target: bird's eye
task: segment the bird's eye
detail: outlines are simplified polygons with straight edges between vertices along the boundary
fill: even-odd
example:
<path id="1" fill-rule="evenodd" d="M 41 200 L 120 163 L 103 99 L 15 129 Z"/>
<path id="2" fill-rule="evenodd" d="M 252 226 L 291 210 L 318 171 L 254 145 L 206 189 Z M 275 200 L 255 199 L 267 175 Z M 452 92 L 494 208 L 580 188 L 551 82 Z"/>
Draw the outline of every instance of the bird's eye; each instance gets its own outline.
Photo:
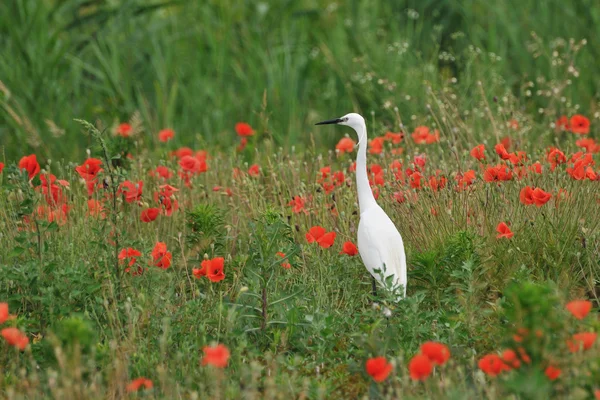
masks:
<path id="1" fill-rule="evenodd" d="M 350 119 L 347 117 L 342 120 L 345 122 L 346 122 Z"/>

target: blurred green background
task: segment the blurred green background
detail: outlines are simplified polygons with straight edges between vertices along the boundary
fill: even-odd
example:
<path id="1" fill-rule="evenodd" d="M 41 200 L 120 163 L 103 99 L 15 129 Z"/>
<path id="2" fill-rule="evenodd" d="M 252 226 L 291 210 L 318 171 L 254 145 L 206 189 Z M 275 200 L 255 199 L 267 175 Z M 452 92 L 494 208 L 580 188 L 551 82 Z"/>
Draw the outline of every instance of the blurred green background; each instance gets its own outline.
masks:
<path id="1" fill-rule="evenodd" d="M 246 121 L 282 146 L 308 143 L 312 125 L 318 118 L 330 118 L 355 110 L 374 117 L 382 124 L 394 129 L 394 106 L 405 121 L 426 114 L 427 87 L 440 88 L 454 76 L 459 100 L 468 109 L 478 80 L 484 82 L 487 96 L 506 95 L 507 91 L 522 98 L 528 81 L 539 83 L 540 76 L 550 88 L 554 79 L 564 79 L 566 64 L 573 63 L 573 83 L 561 93 L 588 112 L 594 111 L 599 83 L 595 66 L 600 50 L 600 6 L 597 0 L 516 0 L 494 1 L 482 0 L 344 1 L 304 0 L 260 1 L 221 0 L 129 1 L 105 0 L 11 0 L 0 2 L 0 145 L 8 161 L 32 152 L 46 158 L 81 157 L 90 143 L 73 118 L 81 118 L 108 126 L 131 119 L 137 111 L 144 125 L 143 139 L 152 147 L 159 129 L 170 126 L 178 133 L 174 144 L 200 148 L 208 145 L 229 146 L 237 141 L 233 127 L 236 121 Z M 541 105 L 534 95 L 521 104 L 534 110 Z M 586 47 L 579 52 L 570 40 L 588 39 Z M 317 144 L 328 144 L 333 138 L 316 137 Z"/>

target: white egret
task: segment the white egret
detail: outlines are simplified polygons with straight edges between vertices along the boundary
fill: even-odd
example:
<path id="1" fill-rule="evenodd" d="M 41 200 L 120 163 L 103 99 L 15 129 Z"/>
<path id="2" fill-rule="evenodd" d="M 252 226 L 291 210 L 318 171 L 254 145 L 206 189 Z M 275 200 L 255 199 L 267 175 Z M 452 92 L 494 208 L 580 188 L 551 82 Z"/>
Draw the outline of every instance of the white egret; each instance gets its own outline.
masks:
<path id="1" fill-rule="evenodd" d="M 365 122 L 361 115 L 354 113 L 350 113 L 340 118 L 320 122 L 315 125 L 334 124 L 345 125 L 354 129 L 358 136 L 358 152 L 356 162 L 356 178 L 360 216 L 358 231 L 358 249 L 363 262 L 373 278 L 387 288 L 390 280 L 394 289 L 401 289 L 405 298 L 407 281 L 406 258 L 402 237 L 392 221 L 384 211 L 377 203 L 373 195 L 368 179 L 366 155 L 367 151 L 367 132 Z M 375 282 L 373 282 L 373 289 L 375 292 Z"/>

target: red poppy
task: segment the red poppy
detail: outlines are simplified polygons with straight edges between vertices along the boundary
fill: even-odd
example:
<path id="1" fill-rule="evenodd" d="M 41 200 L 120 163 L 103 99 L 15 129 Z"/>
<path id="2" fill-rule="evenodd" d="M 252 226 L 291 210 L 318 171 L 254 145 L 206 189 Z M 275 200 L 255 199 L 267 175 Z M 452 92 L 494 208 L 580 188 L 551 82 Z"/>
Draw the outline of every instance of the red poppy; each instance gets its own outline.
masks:
<path id="1" fill-rule="evenodd" d="M 154 177 L 158 177 L 162 178 L 166 180 L 170 179 L 173 175 L 173 173 L 165 166 L 157 166 L 155 169 L 150 171 L 150 175 Z"/>
<path id="2" fill-rule="evenodd" d="M 129 137 L 132 132 L 132 126 L 128 123 L 121 123 L 117 128 L 115 134 L 119 136 L 125 137 Z"/>
<path id="3" fill-rule="evenodd" d="M 496 166 L 488 166 L 483 175 L 483 179 L 487 182 L 494 182 L 507 181 L 512 179 L 513 175 L 509 168 L 505 165 L 500 164 Z"/>
<path id="4" fill-rule="evenodd" d="M 509 368 L 497 354 L 488 354 L 481 358 L 478 363 L 479 368 L 485 373 L 490 376 L 496 376 L 505 370 L 508 370 Z"/>
<path id="5" fill-rule="evenodd" d="M 507 367 L 515 369 L 520 367 L 521 363 L 515 351 L 511 349 L 506 349 L 502 354 L 502 360 L 507 366 Z"/>
<path id="6" fill-rule="evenodd" d="M 137 261 L 137 257 L 142 256 L 141 252 L 135 249 L 130 247 L 131 248 L 123 248 L 118 255 L 118 259 L 127 263 L 128 267 L 128 268 L 126 268 L 125 272 L 129 272 L 129 268 L 133 266 Z"/>
<path id="7" fill-rule="evenodd" d="M 185 156 L 192 156 L 194 152 L 193 151 L 191 148 L 187 147 L 181 147 L 170 154 L 176 155 L 175 156 L 180 159 L 184 157 Z"/>
<path id="8" fill-rule="evenodd" d="M 384 137 L 377 137 L 369 141 L 369 153 L 372 154 L 380 154 L 382 153 L 385 139 Z"/>
<path id="9" fill-rule="evenodd" d="M 375 382 L 382 382 L 386 380 L 393 368 L 391 364 L 387 362 L 386 358 L 382 356 L 379 357 L 371 358 L 367 360 L 365 364 L 366 372 L 372 377 Z"/>
<path id="10" fill-rule="evenodd" d="M 547 159 L 548 161 L 551 165 L 551 170 L 554 171 L 557 165 L 560 164 L 566 163 L 566 157 L 562 151 L 561 151 L 557 148 L 552 147 L 548 150 Z"/>
<path id="11" fill-rule="evenodd" d="M 566 115 L 562 115 L 555 123 L 556 129 L 558 130 L 567 131 L 570 129 L 569 124 L 569 120 Z"/>
<path id="12" fill-rule="evenodd" d="M 162 208 L 161 212 L 166 216 L 169 217 L 179 208 L 179 204 L 177 200 L 172 196 L 166 196 L 161 192 L 155 192 L 155 198 L 160 204 Z"/>
<path id="13" fill-rule="evenodd" d="M 238 135 L 244 137 L 246 137 L 254 135 L 254 131 L 250 125 L 244 122 L 239 122 L 235 124 L 235 129 Z"/>
<path id="14" fill-rule="evenodd" d="M 317 180 L 321 182 L 328 177 L 331 172 L 331 167 L 329 166 L 324 167 L 320 168 L 320 178 Z"/>
<path id="15" fill-rule="evenodd" d="M 581 349 L 585 350 L 589 350 L 593 345 L 597 337 L 597 333 L 591 332 L 584 332 L 582 333 L 574 334 L 571 339 L 567 340 L 567 345 L 570 351 L 574 353 Z"/>
<path id="16" fill-rule="evenodd" d="M 29 342 L 28 337 L 24 334 L 17 328 L 9 327 L 10 328 L 5 328 L 0 331 L 0 333 L 4 338 L 8 344 L 16 347 L 21 350 L 24 350 L 27 346 Z"/>
<path id="17" fill-rule="evenodd" d="M 429 358 L 422 354 L 416 354 L 410 361 L 408 366 L 410 375 L 413 380 L 421 380 L 423 381 L 427 379 L 433 370 L 433 365 Z"/>
<path id="18" fill-rule="evenodd" d="M 392 172 L 393 171 L 396 176 L 396 180 L 403 180 L 402 173 L 403 165 L 399 160 L 395 160 L 390 164 L 389 168 Z M 398 173 L 401 175 L 396 175 Z"/>
<path id="19" fill-rule="evenodd" d="M 18 166 L 19 170 L 25 170 L 28 174 L 29 180 L 33 179 L 40 171 L 40 166 L 37 161 L 37 158 L 35 154 L 30 154 L 32 155 L 22 157 L 19 162 Z"/>
<path id="20" fill-rule="evenodd" d="M 509 150 L 512 146 L 512 141 L 510 137 L 506 136 L 500 139 L 500 143 L 504 146 L 506 150 Z"/>
<path id="21" fill-rule="evenodd" d="M 570 128 L 572 133 L 579 134 L 588 134 L 590 130 L 590 123 L 589 119 L 582 115 L 576 114 L 571 117 L 569 122 Z"/>
<path id="22" fill-rule="evenodd" d="M 288 262 L 283 262 L 280 264 L 283 268 L 288 269 L 290 269 L 291 268 L 291 264 Z M 276 255 L 283 259 L 287 258 L 286 257 L 285 253 L 281 252 L 277 252 Z"/>
<path id="23" fill-rule="evenodd" d="M 551 194 L 546 192 L 539 188 L 534 189 L 528 186 L 527 186 L 521 190 L 520 195 L 520 200 L 522 204 L 529 205 L 534 204 L 538 207 L 540 207 L 544 204 L 548 202 L 552 196 Z"/>
<path id="24" fill-rule="evenodd" d="M 465 174 L 457 173 L 457 174 L 455 178 L 457 182 L 458 186 L 458 189 L 464 189 L 469 186 L 474 182 L 476 175 L 474 170 L 469 170 L 464 173 Z"/>
<path id="25" fill-rule="evenodd" d="M 500 222 L 497 227 L 496 230 L 498 233 L 497 237 L 498 239 L 503 238 L 509 239 L 513 237 L 513 233 L 505 222 Z"/>
<path id="26" fill-rule="evenodd" d="M 4 303 L 0 303 L 0 324 L 4 323 L 8 320 L 15 318 L 15 316 L 9 314 L 9 307 L 8 303 L 2 302 Z"/>
<path id="27" fill-rule="evenodd" d="M 248 139 L 246 137 L 242 137 L 241 136 L 239 145 L 236 147 L 236 151 L 238 152 L 242 152 L 246 147 L 248 143 Z"/>
<path id="28" fill-rule="evenodd" d="M 411 135 L 416 144 L 421 144 L 426 143 L 426 140 L 429 134 L 429 128 L 425 126 L 417 126 Z"/>
<path id="29" fill-rule="evenodd" d="M 81 165 L 76 167 L 75 169 L 81 177 L 83 179 L 86 181 L 91 181 L 97 178 L 98 174 L 104 170 L 100 167 L 103 161 L 95 158 L 89 158 Z"/>
<path id="30" fill-rule="evenodd" d="M 8 319 L 9 315 L 9 310 L 8 303 L 3 302 L 1 303 L 0 304 L 0 324 L 3 324 Z"/>
<path id="31" fill-rule="evenodd" d="M 407 197 L 404 192 L 400 191 L 398 191 L 393 193 L 393 197 L 395 201 L 401 204 L 405 202 L 407 199 Z"/>
<path id="32" fill-rule="evenodd" d="M 435 176 L 431 176 L 428 181 L 429 185 L 434 192 L 436 192 L 441 189 L 445 187 L 447 182 L 447 178 L 443 176 L 439 176 L 437 175 Z"/>
<path id="33" fill-rule="evenodd" d="M 495 150 L 498 155 L 499 155 L 501 159 L 505 160 L 509 160 L 510 159 L 510 155 L 503 144 L 502 143 L 495 145 Z"/>
<path id="34" fill-rule="evenodd" d="M 509 156 L 509 162 L 514 165 L 522 165 L 524 161 L 528 160 L 527 159 L 527 154 L 523 151 L 516 151 L 518 152 L 510 153 Z"/>
<path id="35" fill-rule="evenodd" d="M 438 130 L 434 130 L 434 133 L 427 136 L 426 139 L 426 144 L 431 144 L 439 142 L 439 138 L 440 138 Z"/>
<path id="36" fill-rule="evenodd" d="M 314 226 L 309 229 L 309 231 L 305 236 L 309 244 L 317 241 L 320 238 L 326 233 L 326 231 L 323 227 L 319 226 Z"/>
<path id="37" fill-rule="evenodd" d="M 541 207 L 541 206 L 549 201 L 552 196 L 551 194 L 546 192 L 539 188 L 535 188 L 532 193 L 532 196 L 534 203 L 537 207 Z"/>
<path id="38" fill-rule="evenodd" d="M 350 256 L 354 256 L 358 254 L 358 250 L 356 246 L 350 241 L 346 241 L 343 245 L 342 252 L 339 253 L 341 254 L 345 254 Z"/>
<path id="39" fill-rule="evenodd" d="M 211 365 L 218 368 L 223 368 L 227 367 L 228 361 L 230 357 L 230 353 L 227 347 L 223 344 L 219 344 L 215 346 L 206 346 L 203 348 L 204 356 L 202 360 L 202 365 Z"/>
<path id="40" fill-rule="evenodd" d="M 543 172 L 543 168 L 540 162 L 536 162 L 532 164 L 528 167 L 529 171 L 533 172 L 537 174 L 541 174 Z"/>
<path id="41" fill-rule="evenodd" d="M 419 189 L 423 186 L 422 185 L 421 181 L 423 177 L 421 173 L 417 171 L 414 171 L 411 175 L 410 173 L 409 181 L 411 188 L 418 189 Z"/>
<path id="42" fill-rule="evenodd" d="M 596 153 L 600 152 L 600 145 L 597 144 L 594 139 L 590 138 L 583 138 L 576 141 L 576 145 L 583 148 L 589 153 Z"/>
<path id="43" fill-rule="evenodd" d="M 193 273 L 196 278 L 201 278 L 199 277 L 205 276 L 212 282 L 217 282 L 221 281 L 226 277 L 223 271 L 224 267 L 224 257 L 216 257 L 210 260 L 203 260 L 200 269 L 193 269 Z"/>
<path id="44" fill-rule="evenodd" d="M 4 163 L 0 162 L 0 172 L 1 174 L 3 170 L 5 165 Z"/>
<path id="45" fill-rule="evenodd" d="M 134 392 L 139 390 L 140 388 L 151 389 L 153 388 L 153 382 L 150 380 L 143 377 L 140 377 L 133 380 L 127 385 L 126 390 L 128 392 Z"/>
<path id="46" fill-rule="evenodd" d="M 369 170 L 370 174 L 375 175 L 379 174 L 383 172 L 383 169 L 381 165 L 377 164 L 373 164 L 369 166 Z"/>
<path id="47" fill-rule="evenodd" d="M 201 268 L 193 268 L 192 272 L 195 278 L 200 279 L 204 276 L 206 276 L 208 263 L 206 263 L 204 262 L 208 260 L 204 260 L 201 264 Z"/>
<path id="48" fill-rule="evenodd" d="M 167 251 L 167 245 L 163 242 L 157 242 L 154 247 L 152 251 L 153 265 L 158 267 L 162 269 L 167 269 L 171 264 L 172 254 Z"/>
<path id="49" fill-rule="evenodd" d="M 180 190 L 168 184 L 158 186 L 160 190 L 154 193 L 153 197 L 155 202 L 160 203 L 162 210 L 166 216 L 171 216 L 173 212 L 179 208 L 179 204 L 177 200 L 174 195 Z"/>
<path id="50" fill-rule="evenodd" d="M 404 133 L 400 132 L 397 133 L 389 132 L 390 131 L 386 132 L 384 136 L 385 140 L 390 141 L 394 144 L 400 144 L 404 136 Z"/>
<path id="51" fill-rule="evenodd" d="M 70 208 L 67 204 L 63 204 L 63 205 L 57 208 L 46 206 L 41 205 L 37 207 L 36 211 L 38 218 L 46 219 L 49 223 L 55 222 L 59 225 L 64 225 L 67 221 L 67 214 Z"/>
<path id="52" fill-rule="evenodd" d="M 426 356 L 433 363 L 442 366 L 450 357 L 450 352 L 447 346 L 441 343 L 429 341 L 422 344 L 420 349 L 422 354 Z"/>
<path id="53" fill-rule="evenodd" d="M 55 207 L 64 202 L 66 202 L 66 198 L 64 197 L 62 189 L 54 182 L 62 182 L 61 186 L 69 187 L 68 182 L 64 181 L 57 181 L 56 177 L 52 174 L 42 174 L 40 176 L 41 186 L 36 189 L 40 189 L 44 195 L 46 202 L 51 206 Z"/>
<path id="54" fill-rule="evenodd" d="M 315 242 L 319 244 L 323 248 L 328 248 L 332 246 L 335 240 L 336 234 L 335 232 L 326 232 L 325 229 L 319 226 L 313 226 L 305 236 L 308 242 L 311 243 Z"/>
<path id="55" fill-rule="evenodd" d="M 531 363 L 531 359 L 530 358 L 523 347 L 520 347 L 517 349 L 520 360 L 526 363 L 526 364 L 530 364 Z M 541 331 L 537 330 L 539 331 L 536 331 L 536 335 Z M 539 334 L 538 337 L 540 337 Z"/>
<path id="56" fill-rule="evenodd" d="M 481 144 L 472 149 L 469 154 L 476 159 L 480 161 L 484 160 L 485 158 L 485 145 Z"/>
<path id="57" fill-rule="evenodd" d="M 174 134 L 175 134 L 174 130 L 170 129 L 164 129 L 160 131 L 159 132 L 158 137 L 160 142 L 166 142 L 174 138 Z"/>
<path id="58" fill-rule="evenodd" d="M 551 365 L 545 369 L 545 375 L 552 381 L 557 379 L 561 374 L 561 370 Z"/>
<path id="59" fill-rule="evenodd" d="M 370 185 L 373 186 L 373 185 L 382 186 L 385 184 L 384 172 L 382 171 L 375 174 L 373 174 L 371 179 L 369 179 Z"/>
<path id="60" fill-rule="evenodd" d="M 343 171 L 337 171 L 332 174 L 332 180 L 335 185 L 340 186 L 345 182 L 345 176 Z"/>
<path id="61" fill-rule="evenodd" d="M 307 211 L 304 209 L 306 200 L 299 196 L 294 196 L 290 202 L 289 201 L 288 205 L 293 206 L 293 212 L 296 213 L 305 212 L 303 213 L 307 214 Z"/>
<path id="62" fill-rule="evenodd" d="M 578 152 L 572 156 L 569 162 L 574 163 L 573 167 L 566 168 L 566 171 L 572 178 L 577 180 L 581 180 L 586 178 L 588 174 L 588 166 L 594 165 L 593 155 L 589 153 Z M 593 170 L 590 171 L 593 173 Z"/>
<path id="63" fill-rule="evenodd" d="M 195 157 L 190 155 L 186 155 L 180 159 L 179 164 L 183 171 L 190 173 L 195 174 L 206 171 L 206 163 L 203 164 L 201 160 Z"/>
<path id="64" fill-rule="evenodd" d="M 426 163 L 426 156 L 423 154 L 419 154 L 414 156 L 413 162 L 415 169 L 422 171 L 425 167 Z"/>
<path id="65" fill-rule="evenodd" d="M 344 137 L 339 141 L 335 148 L 341 154 L 348 152 L 349 153 L 353 151 L 354 149 L 355 144 L 354 140 L 351 139 L 347 137 Z"/>
<path id="66" fill-rule="evenodd" d="M 158 208 L 148 208 L 141 211 L 140 220 L 147 223 L 154 221 L 158 216 L 160 213 L 160 209 Z"/>
<path id="67" fill-rule="evenodd" d="M 99 217 L 103 219 L 106 216 L 102 202 L 94 199 L 91 199 L 87 201 L 88 209 L 87 214 L 88 216 L 92 216 Z"/>
<path id="68" fill-rule="evenodd" d="M 534 203 L 533 196 L 533 190 L 531 187 L 527 186 L 521 190 L 520 195 L 520 202 L 526 205 L 530 205 Z"/>
<path id="69" fill-rule="evenodd" d="M 317 242 L 321 248 L 328 248 L 332 246 L 333 245 L 335 240 L 336 234 L 335 232 L 329 232 L 324 234 L 324 235 L 317 239 Z"/>
<path id="70" fill-rule="evenodd" d="M 248 172 L 249 175 L 253 177 L 258 177 L 260 174 L 260 166 L 257 164 L 253 164 L 253 165 L 249 167 Z"/>
<path id="71" fill-rule="evenodd" d="M 142 193 L 143 187 L 143 180 L 136 183 L 127 180 L 122 183 L 119 187 L 119 194 L 125 195 L 125 201 L 128 203 L 132 203 L 132 202 L 141 200 Z"/>
<path id="72" fill-rule="evenodd" d="M 525 328 L 518 328 L 517 330 L 517 334 L 513 335 L 513 340 L 516 342 L 521 343 L 523 340 L 523 338 L 529 335 L 529 330 Z"/>
<path id="73" fill-rule="evenodd" d="M 575 300 L 566 304 L 567 309 L 575 318 L 580 320 L 585 318 L 590 311 L 592 307 L 592 303 L 587 300 Z"/>
<path id="74" fill-rule="evenodd" d="M 206 275 L 211 282 L 217 282 L 221 281 L 226 277 L 223 271 L 224 267 L 224 257 L 216 257 L 211 260 L 209 265 L 207 266 L 207 270 Z"/>
<path id="75" fill-rule="evenodd" d="M 518 180 L 522 179 L 527 176 L 527 170 L 525 167 L 521 166 L 517 166 L 513 168 L 513 172 L 516 179 Z"/>
<path id="76" fill-rule="evenodd" d="M 431 144 L 439 141 L 439 131 L 435 130 L 433 134 L 431 134 L 429 128 L 425 126 L 417 126 L 415 130 L 411 135 L 416 144 Z"/>
<path id="77" fill-rule="evenodd" d="M 168 184 L 164 184 L 159 186 L 160 191 L 159 192 L 155 192 L 154 197 L 157 202 L 159 201 L 160 197 L 172 197 L 175 193 L 179 191 L 179 189 L 175 187 Z"/>

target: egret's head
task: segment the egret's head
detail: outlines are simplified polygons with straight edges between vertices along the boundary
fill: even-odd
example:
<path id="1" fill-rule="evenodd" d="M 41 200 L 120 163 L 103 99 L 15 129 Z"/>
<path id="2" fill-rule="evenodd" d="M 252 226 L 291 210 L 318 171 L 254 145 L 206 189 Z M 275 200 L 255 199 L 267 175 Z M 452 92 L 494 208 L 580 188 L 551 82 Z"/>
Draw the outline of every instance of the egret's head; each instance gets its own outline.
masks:
<path id="1" fill-rule="evenodd" d="M 358 132 L 360 128 L 365 126 L 365 122 L 362 116 L 356 113 L 349 113 L 339 118 L 323 121 L 316 124 L 316 125 L 333 124 L 343 125 L 350 126 Z"/>

